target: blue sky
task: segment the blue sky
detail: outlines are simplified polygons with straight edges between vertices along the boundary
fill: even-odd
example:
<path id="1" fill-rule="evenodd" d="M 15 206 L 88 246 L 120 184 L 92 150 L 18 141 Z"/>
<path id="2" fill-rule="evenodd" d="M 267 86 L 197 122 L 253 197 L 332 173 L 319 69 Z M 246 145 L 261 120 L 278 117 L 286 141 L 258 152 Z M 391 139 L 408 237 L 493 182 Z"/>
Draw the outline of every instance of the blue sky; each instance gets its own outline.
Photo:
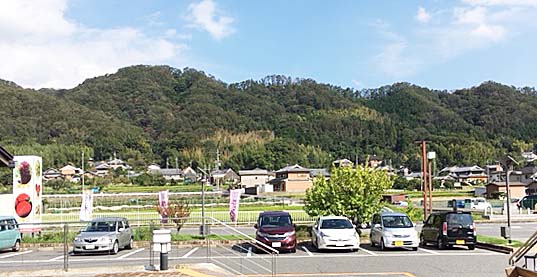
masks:
<path id="1" fill-rule="evenodd" d="M 227 83 L 260 78 L 274 73 L 303 78 L 311 78 L 324 83 L 359 89 L 376 87 L 402 81 L 436 89 L 453 89 L 475 86 L 484 81 L 491 80 L 519 87 L 536 86 L 537 42 L 537 0 L 512 0 L 350 1 L 279 0 L 261 1 L 239 0 L 47 0 L 2 0 L 0 7 L 0 78 L 13 81 L 25 87 L 72 88 L 88 78 L 114 72 L 121 67 L 137 64 L 168 65 L 179 68 L 190 67 L 202 70 Z"/>

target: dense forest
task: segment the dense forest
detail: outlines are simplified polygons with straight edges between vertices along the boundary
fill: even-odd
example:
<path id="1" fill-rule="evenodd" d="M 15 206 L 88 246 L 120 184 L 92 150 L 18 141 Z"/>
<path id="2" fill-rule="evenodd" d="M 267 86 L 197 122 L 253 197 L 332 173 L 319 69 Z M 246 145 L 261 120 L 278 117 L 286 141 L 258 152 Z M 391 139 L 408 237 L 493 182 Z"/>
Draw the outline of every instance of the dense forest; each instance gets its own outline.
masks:
<path id="1" fill-rule="evenodd" d="M 316 82 L 310 79 L 296 79 L 278 75 L 231 84 L 227 84 L 203 72 L 188 68 L 182 70 L 164 66 L 133 66 L 121 69 L 116 73 L 89 79 L 73 89 L 63 90 L 43 89 L 39 90 L 25 89 L 12 82 L 0 80 L 0 144 L 15 155 L 32 154 L 44 156 L 44 167 L 59 167 L 69 163 L 79 164 L 82 151 L 95 160 L 109 159 L 114 153 L 139 169 L 151 163 L 175 165 L 176 160 L 181 168 L 187 165 L 213 167 L 218 150 L 222 167 L 231 167 L 237 170 L 258 167 L 273 169 L 296 163 L 313 168 L 327 167 L 332 160 L 342 158 L 363 162 L 370 155 L 381 157 L 386 164 L 410 166 L 419 169 L 420 152 L 415 140 L 428 140 L 428 150 L 437 151 L 437 166 L 483 164 L 494 162 L 504 152 L 520 157 L 521 151 L 535 150 L 537 133 L 537 92 L 532 88 L 516 88 L 489 81 L 475 87 L 453 91 L 439 91 L 404 83 L 359 91 Z"/>

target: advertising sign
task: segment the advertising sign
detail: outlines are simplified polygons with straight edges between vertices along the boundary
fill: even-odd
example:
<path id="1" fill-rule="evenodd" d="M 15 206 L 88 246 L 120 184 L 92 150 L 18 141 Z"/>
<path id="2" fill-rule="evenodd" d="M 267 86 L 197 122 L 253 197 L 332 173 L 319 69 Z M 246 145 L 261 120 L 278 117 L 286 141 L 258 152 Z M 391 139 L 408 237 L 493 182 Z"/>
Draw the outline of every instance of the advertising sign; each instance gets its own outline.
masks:
<path id="1" fill-rule="evenodd" d="M 93 191 L 91 190 L 85 190 L 82 195 L 82 201 L 80 213 L 80 221 L 89 221 L 92 219 L 93 201 Z"/>
<path id="2" fill-rule="evenodd" d="M 14 156 L 14 160 L 15 166 L 13 170 L 13 194 L 14 200 L 13 213 L 15 217 L 20 224 L 20 228 L 21 232 L 35 232 L 40 230 L 40 225 L 31 225 L 34 223 L 41 223 L 43 206 L 42 208 L 42 158 L 37 156 Z"/>
<path id="3" fill-rule="evenodd" d="M 168 191 L 161 191 L 158 193 L 159 199 L 159 203 L 158 210 L 161 216 L 161 222 L 163 223 L 167 223 L 167 216 L 166 209 L 168 206 Z"/>
<path id="4" fill-rule="evenodd" d="M 239 204 L 241 192 L 241 189 L 230 190 L 229 206 L 229 210 L 230 218 L 232 222 L 236 222 L 239 208 Z"/>

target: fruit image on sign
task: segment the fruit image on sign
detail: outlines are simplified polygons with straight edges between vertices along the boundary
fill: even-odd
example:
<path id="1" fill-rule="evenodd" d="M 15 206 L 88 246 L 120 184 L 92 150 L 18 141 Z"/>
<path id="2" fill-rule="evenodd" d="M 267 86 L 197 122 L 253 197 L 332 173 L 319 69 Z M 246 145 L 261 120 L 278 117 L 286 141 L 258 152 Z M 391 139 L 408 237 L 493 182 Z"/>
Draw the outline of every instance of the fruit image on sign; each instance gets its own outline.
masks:
<path id="1" fill-rule="evenodd" d="M 21 180 L 20 178 L 20 183 L 25 184 L 29 183 L 31 179 L 32 176 L 29 163 L 25 161 L 23 161 L 18 167 L 20 174 Z"/>
<path id="2" fill-rule="evenodd" d="M 32 204 L 31 199 L 29 195 L 25 193 L 20 193 L 17 197 L 15 201 L 15 211 L 18 216 L 22 218 L 26 217 L 31 213 L 32 209 Z"/>

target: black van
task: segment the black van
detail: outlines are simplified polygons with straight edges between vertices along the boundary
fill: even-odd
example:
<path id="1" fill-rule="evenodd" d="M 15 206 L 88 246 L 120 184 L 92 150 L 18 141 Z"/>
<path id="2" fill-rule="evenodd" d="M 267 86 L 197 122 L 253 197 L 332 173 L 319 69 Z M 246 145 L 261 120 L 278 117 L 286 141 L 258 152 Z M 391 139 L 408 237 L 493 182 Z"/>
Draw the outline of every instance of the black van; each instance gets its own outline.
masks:
<path id="1" fill-rule="evenodd" d="M 424 223 L 420 236 L 420 242 L 422 246 L 431 243 L 437 245 L 438 249 L 442 249 L 456 245 L 461 245 L 466 246 L 471 250 L 475 250 L 476 236 L 476 229 L 470 212 L 455 211 L 432 213 Z"/>
<path id="2" fill-rule="evenodd" d="M 529 209 L 534 210 L 537 203 L 537 195 L 527 195 L 529 196 L 525 196 L 518 202 L 519 208 Z"/>

